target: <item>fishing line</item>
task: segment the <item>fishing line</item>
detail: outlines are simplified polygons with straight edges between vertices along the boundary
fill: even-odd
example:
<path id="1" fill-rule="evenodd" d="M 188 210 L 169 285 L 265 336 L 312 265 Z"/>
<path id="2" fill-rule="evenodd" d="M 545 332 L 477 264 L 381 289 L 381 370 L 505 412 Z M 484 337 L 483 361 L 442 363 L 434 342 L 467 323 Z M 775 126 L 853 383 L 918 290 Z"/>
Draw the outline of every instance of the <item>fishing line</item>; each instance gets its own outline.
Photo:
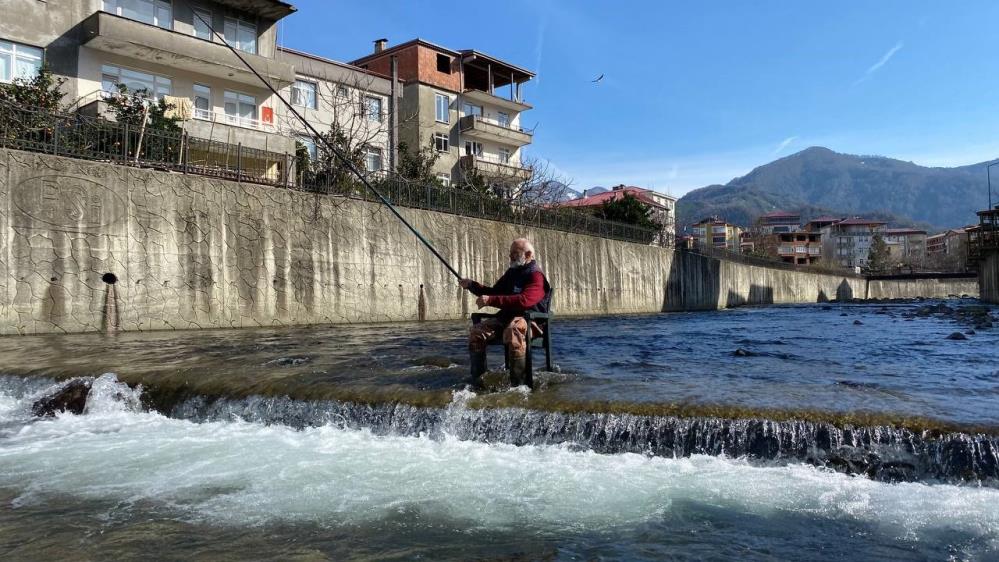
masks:
<path id="1" fill-rule="evenodd" d="M 193 15 L 209 28 L 213 36 L 217 37 L 283 104 L 307 129 L 312 135 L 314 139 L 321 141 L 329 152 L 331 153 L 346 166 L 348 170 L 358 177 L 365 187 L 377 197 L 430 251 L 459 281 L 462 277 L 459 273 L 413 225 L 408 222 L 397 210 L 367 179 L 350 160 L 346 157 L 311 125 L 277 90 L 240 55 L 238 51 L 199 14 L 194 10 Z M 396 103 L 393 99 L 393 111 Z"/>

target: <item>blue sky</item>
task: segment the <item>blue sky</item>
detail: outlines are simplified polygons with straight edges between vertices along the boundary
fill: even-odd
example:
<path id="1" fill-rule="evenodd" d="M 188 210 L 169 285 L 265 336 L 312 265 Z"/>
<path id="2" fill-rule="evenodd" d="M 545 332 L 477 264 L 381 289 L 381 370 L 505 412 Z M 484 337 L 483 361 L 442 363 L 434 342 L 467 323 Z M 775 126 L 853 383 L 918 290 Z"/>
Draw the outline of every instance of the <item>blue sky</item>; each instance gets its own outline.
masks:
<path id="1" fill-rule="evenodd" d="M 999 157 L 999 73 L 994 66 L 999 49 L 999 1 L 698 2 L 529 0 L 464 3 L 292 0 L 300 11 L 283 21 L 279 31 L 280 44 L 339 60 L 350 60 L 369 53 L 374 39 L 386 36 L 392 45 L 418 37 L 455 49 L 473 48 L 535 71 L 539 76 L 525 87 L 525 98 L 535 107 L 522 117 L 527 127 L 537 126 L 530 154 L 549 160 L 579 188 L 626 183 L 680 195 L 700 186 L 729 181 L 764 163 L 816 144 L 847 153 L 886 155 L 933 166 L 963 165 Z M 601 73 L 606 76 L 598 85 L 590 82 Z"/>

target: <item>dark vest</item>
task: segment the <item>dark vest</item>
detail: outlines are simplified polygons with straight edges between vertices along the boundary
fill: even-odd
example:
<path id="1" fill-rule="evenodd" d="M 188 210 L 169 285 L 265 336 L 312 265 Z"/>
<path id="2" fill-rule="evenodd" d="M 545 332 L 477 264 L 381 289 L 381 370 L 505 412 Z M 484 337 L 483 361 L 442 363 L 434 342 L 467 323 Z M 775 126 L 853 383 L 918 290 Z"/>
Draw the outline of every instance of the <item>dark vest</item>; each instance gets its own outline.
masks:
<path id="1" fill-rule="evenodd" d="M 520 294 L 525 286 L 530 282 L 531 278 L 536 271 L 542 273 L 544 285 L 544 298 L 528 310 L 545 313 L 550 311 L 552 289 L 546 277 L 535 260 L 523 266 L 508 269 L 494 287 L 497 293 L 506 295 L 515 294 Z M 514 317 L 515 313 L 500 313 L 504 316 Z"/>

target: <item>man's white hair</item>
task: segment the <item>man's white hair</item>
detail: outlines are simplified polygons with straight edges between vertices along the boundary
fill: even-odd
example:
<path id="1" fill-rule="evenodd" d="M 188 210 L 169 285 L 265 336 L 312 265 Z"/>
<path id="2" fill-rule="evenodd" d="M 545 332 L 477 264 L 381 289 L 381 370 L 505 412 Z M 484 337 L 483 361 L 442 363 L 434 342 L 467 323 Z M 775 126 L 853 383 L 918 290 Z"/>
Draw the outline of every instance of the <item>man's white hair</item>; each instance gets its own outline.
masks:
<path id="1" fill-rule="evenodd" d="M 537 258 L 536 252 L 534 247 L 532 243 L 526 238 L 518 238 L 513 241 L 513 244 L 521 246 L 525 253 L 530 252 L 533 258 Z"/>

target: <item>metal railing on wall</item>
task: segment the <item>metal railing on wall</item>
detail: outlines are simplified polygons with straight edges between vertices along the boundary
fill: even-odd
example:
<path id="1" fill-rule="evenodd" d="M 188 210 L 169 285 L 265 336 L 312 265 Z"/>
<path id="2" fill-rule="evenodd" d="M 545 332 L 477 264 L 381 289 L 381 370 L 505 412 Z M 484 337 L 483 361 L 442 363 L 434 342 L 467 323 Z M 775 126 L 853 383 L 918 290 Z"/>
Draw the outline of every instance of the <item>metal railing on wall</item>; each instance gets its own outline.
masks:
<path id="1" fill-rule="evenodd" d="M 119 164 L 166 169 L 233 180 L 280 185 L 287 183 L 290 155 L 246 147 L 192 136 L 179 131 L 168 131 L 73 113 L 48 112 L 0 104 L 0 143 L 2 147 Z"/>
<path id="2" fill-rule="evenodd" d="M 231 180 L 275 186 L 331 195 L 370 200 L 376 199 L 359 182 L 348 179 L 295 181 L 291 176 L 292 156 L 191 136 L 183 132 L 166 131 L 74 113 L 47 112 L 0 103 L 0 147 L 127 165 L 170 170 Z M 491 194 L 438 185 L 421 185 L 382 173 L 372 173 L 370 179 L 390 201 L 396 205 L 529 226 L 590 235 L 611 239 L 670 247 L 674 246 L 673 233 L 600 219 L 579 210 L 532 204 L 519 204 Z"/>

